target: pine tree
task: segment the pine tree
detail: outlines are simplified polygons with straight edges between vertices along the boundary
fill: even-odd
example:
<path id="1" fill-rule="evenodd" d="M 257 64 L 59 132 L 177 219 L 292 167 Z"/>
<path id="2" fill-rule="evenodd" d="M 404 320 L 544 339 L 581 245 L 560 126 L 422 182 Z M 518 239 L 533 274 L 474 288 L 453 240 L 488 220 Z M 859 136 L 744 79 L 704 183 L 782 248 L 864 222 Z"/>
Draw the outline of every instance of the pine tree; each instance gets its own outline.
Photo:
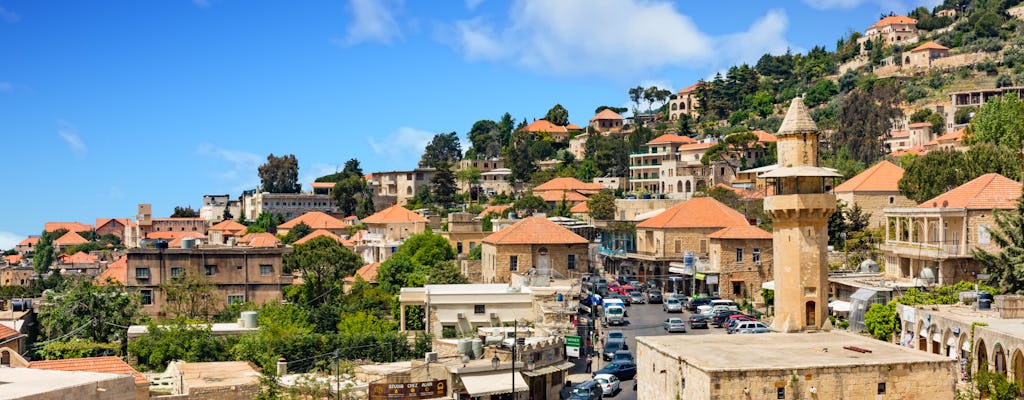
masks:
<path id="1" fill-rule="evenodd" d="M 997 254 L 978 248 L 973 251 L 974 258 L 980 262 L 990 276 L 989 283 L 999 288 L 1005 293 L 1024 294 L 1024 196 L 1017 201 L 1016 209 L 1009 212 L 997 212 L 995 217 L 996 223 L 999 229 L 990 231 L 992 241 L 1001 248 Z"/>

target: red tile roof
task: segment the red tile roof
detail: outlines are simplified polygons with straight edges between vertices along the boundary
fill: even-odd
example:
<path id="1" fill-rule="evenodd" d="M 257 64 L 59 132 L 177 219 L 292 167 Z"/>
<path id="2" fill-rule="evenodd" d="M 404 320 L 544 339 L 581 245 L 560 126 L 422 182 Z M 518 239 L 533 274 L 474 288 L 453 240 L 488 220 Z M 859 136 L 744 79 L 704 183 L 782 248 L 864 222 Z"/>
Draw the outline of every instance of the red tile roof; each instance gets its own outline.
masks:
<path id="1" fill-rule="evenodd" d="M 127 281 L 127 256 L 121 256 L 119 259 L 109 264 L 106 269 L 94 278 L 94 282 L 99 285 L 106 285 L 108 279 L 121 284 L 125 284 Z"/>
<path id="2" fill-rule="evenodd" d="M 533 190 L 537 192 L 553 190 L 574 191 L 599 191 L 605 189 L 603 185 L 596 183 L 585 183 L 575 178 L 569 177 L 561 177 L 552 179 L 540 185 L 536 186 Z"/>
<path id="3" fill-rule="evenodd" d="M 365 223 L 395 223 L 428 222 L 428 220 L 422 216 L 411 211 L 399 205 L 395 205 L 380 211 L 362 220 Z"/>
<path id="4" fill-rule="evenodd" d="M 834 188 L 834 192 L 899 192 L 898 183 L 903 176 L 904 172 L 902 168 L 888 161 L 883 160 L 839 185 Z"/>
<path id="5" fill-rule="evenodd" d="M 619 114 L 609 109 L 605 109 L 593 116 L 590 121 L 601 120 L 623 120 L 624 118 Z"/>
<path id="6" fill-rule="evenodd" d="M 151 232 L 146 235 L 146 239 L 181 239 L 187 237 L 198 239 L 203 239 L 207 236 L 200 232 L 194 231 L 154 231 L 156 232 Z"/>
<path id="7" fill-rule="evenodd" d="M 488 214 L 492 214 L 495 216 L 499 216 L 507 209 L 512 205 L 504 204 L 506 205 L 493 205 L 489 206 L 482 211 L 478 216 L 482 218 Z"/>
<path id="8" fill-rule="evenodd" d="M 5 340 L 17 336 L 22 334 L 15 330 L 4 325 L 0 324 L 0 342 Z"/>
<path id="9" fill-rule="evenodd" d="M 238 242 L 251 247 L 260 248 L 278 247 L 280 245 L 280 241 L 273 234 L 265 232 L 258 233 L 254 233 L 248 234 L 238 240 Z"/>
<path id="10" fill-rule="evenodd" d="M 974 179 L 952 190 L 920 204 L 917 208 L 963 208 L 975 210 L 1002 209 L 1014 209 L 1018 198 L 1021 197 L 1021 183 L 1015 181 L 996 173 L 989 173 Z"/>
<path id="11" fill-rule="evenodd" d="M 699 87 L 700 83 L 701 82 L 699 82 L 679 90 L 676 94 L 685 94 L 691 92 L 695 90 Z"/>
<path id="12" fill-rule="evenodd" d="M 708 238 L 723 239 L 771 239 L 773 238 L 772 234 L 756 226 L 750 225 L 745 226 L 737 226 L 727 227 L 712 233 L 707 236 Z"/>
<path id="13" fill-rule="evenodd" d="M 958 130 L 950 133 L 948 133 L 938 137 L 934 140 L 935 142 L 952 141 L 957 141 L 957 142 L 961 141 L 965 132 L 965 127 Z"/>
<path id="14" fill-rule="evenodd" d="M 30 245 L 34 246 L 38 244 L 40 237 L 36 236 L 32 236 L 34 237 L 29 237 L 19 242 L 18 246 L 26 246 Z"/>
<path id="15" fill-rule="evenodd" d="M 243 233 L 247 230 L 246 226 L 236 221 L 232 220 L 224 220 L 208 228 L 208 231 L 220 231 L 224 234 L 235 235 Z"/>
<path id="16" fill-rule="evenodd" d="M 310 241 L 311 240 L 318 237 L 325 236 L 333 239 L 340 243 L 344 243 L 346 241 L 339 236 L 327 230 L 322 229 L 318 229 L 310 233 L 302 238 L 298 240 L 293 243 L 295 245 L 300 245 Z"/>
<path id="17" fill-rule="evenodd" d="M 100 260 L 96 257 L 88 254 L 82 251 L 79 251 L 72 255 L 65 255 L 63 254 L 59 257 L 62 263 L 69 264 L 91 264 L 96 263 Z"/>
<path id="18" fill-rule="evenodd" d="M 70 231 L 65 234 L 52 242 L 56 245 L 66 246 L 70 246 L 82 244 L 89 242 L 74 231 Z"/>
<path id="19" fill-rule="evenodd" d="M 917 21 L 916 19 L 905 16 L 889 16 L 884 18 L 872 25 L 874 27 L 883 27 L 889 25 L 896 25 L 900 24 L 907 25 L 916 25 Z"/>
<path id="20" fill-rule="evenodd" d="M 354 275 L 344 278 L 345 281 L 350 282 L 355 282 L 357 276 L 362 278 L 365 282 L 376 282 L 377 274 L 379 268 L 382 263 L 372 263 L 363 266 L 356 271 Z"/>
<path id="21" fill-rule="evenodd" d="M 912 123 L 907 126 L 910 128 L 929 127 L 933 125 L 929 122 L 918 122 L 916 123 Z"/>
<path id="22" fill-rule="evenodd" d="M 288 221 L 278 226 L 278 230 L 285 229 L 292 229 L 301 221 L 314 230 L 319 229 L 343 229 L 346 225 L 340 220 L 322 212 L 312 211 Z"/>
<path id="23" fill-rule="evenodd" d="M 566 129 L 571 131 L 574 130 L 582 130 L 583 128 L 575 124 L 571 123 L 570 123 L 564 127 L 566 128 Z"/>
<path id="24" fill-rule="evenodd" d="M 559 225 L 543 217 L 529 217 L 484 238 L 482 242 L 499 245 L 504 244 L 584 244 L 589 243 L 586 239 Z"/>
<path id="25" fill-rule="evenodd" d="M 671 134 L 664 134 L 646 143 L 649 145 L 651 144 L 672 143 L 677 143 L 688 144 L 697 143 L 697 140 L 684 136 L 677 135 Z"/>
<path id="26" fill-rule="evenodd" d="M 588 206 L 586 201 L 578 203 L 569 210 L 572 213 L 589 213 L 590 211 L 589 207 Z"/>
<path id="27" fill-rule="evenodd" d="M 679 146 L 678 150 L 682 151 L 693 150 L 700 150 L 707 149 L 713 146 L 718 143 L 708 142 L 703 143 L 698 143 L 686 144 Z"/>
<path id="28" fill-rule="evenodd" d="M 925 155 L 927 152 L 923 147 L 919 146 L 915 146 L 905 150 L 898 150 L 891 153 L 891 155 L 896 156 L 901 156 L 907 154 L 915 154 L 921 156 Z"/>
<path id="29" fill-rule="evenodd" d="M 568 202 L 584 202 L 589 199 L 585 196 L 575 191 L 552 190 L 548 190 L 539 193 L 538 196 L 542 198 L 547 202 L 560 202 L 564 200 Z"/>
<path id="30" fill-rule="evenodd" d="M 656 216 L 635 225 L 639 228 L 691 228 L 745 226 L 749 225 L 745 216 L 737 211 L 710 197 L 697 197 L 679 204 L 668 209 Z"/>
<path id="31" fill-rule="evenodd" d="M 144 375 L 133 369 L 130 365 L 120 358 L 115 356 L 105 356 L 101 357 L 92 357 L 57 360 L 29 361 L 27 368 L 46 370 L 72 371 L 119 374 L 128 374 L 133 375 L 136 384 L 144 383 L 148 383 L 148 379 Z"/>
<path id="32" fill-rule="evenodd" d="M 311 187 L 315 189 L 332 189 L 336 184 L 336 182 L 313 182 L 312 184 L 311 182 Z"/>
<path id="33" fill-rule="evenodd" d="M 941 45 L 933 41 L 929 41 L 918 46 L 911 50 L 911 52 L 917 52 L 927 50 L 949 50 L 949 48 Z"/>
<path id="34" fill-rule="evenodd" d="M 749 132 L 757 137 L 758 142 L 766 143 L 775 142 L 777 141 L 777 137 L 770 133 L 764 131 L 758 130 Z"/>
<path id="35" fill-rule="evenodd" d="M 124 226 L 128 226 L 132 221 L 128 218 L 97 218 L 95 226 L 97 230 L 111 222 L 115 222 L 120 224 Z"/>
<path id="36" fill-rule="evenodd" d="M 18 265 L 22 262 L 23 258 L 24 257 L 20 254 L 13 254 L 4 257 L 5 262 L 10 265 Z"/>
<path id="37" fill-rule="evenodd" d="M 901 130 L 899 131 L 894 131 L 890 132 L 889 137 L 892 138 L 906 138 L 910 136 L 910 132 L 906 130 Z"/>
<path id="38" fill-rule="evenodd" d="M 544 132 L 553 133 L 567 133 L 567 128 L 563 126 L 559 126 L 542 119 L 541 120 L 537 120 L 523 128 L 524 131 L 536 133 Z"/>
<path id="39" fill-rule="evenodd" d="M 53 232 L 61 229 L 65 229 L 69 232 L 77 232 L 92 231 L 93 227 L 89 225 L 78 222 L 47 222 L 44 226 L 44 232 Z"/>

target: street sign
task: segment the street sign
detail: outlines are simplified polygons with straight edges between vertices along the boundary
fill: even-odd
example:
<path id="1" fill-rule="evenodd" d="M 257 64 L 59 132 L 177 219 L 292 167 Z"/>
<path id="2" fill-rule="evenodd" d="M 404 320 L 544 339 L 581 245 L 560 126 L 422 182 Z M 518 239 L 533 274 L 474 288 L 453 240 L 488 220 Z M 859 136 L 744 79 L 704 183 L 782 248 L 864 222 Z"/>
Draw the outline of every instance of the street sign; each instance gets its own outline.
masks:
<path id="1" fill-rule="evenodd" d="M 402 383 L 378 384 L 369 384 L 369 400 L 413 400 L 443 397 L 447 397 L 447 381 L 443 380 L 433 380 L 435 381 Z"/>
<path id="2" fill-rule="evenodd" d="M 566 355 L 570 357 L 580 357 L 580 350 L 582 341 L 580 336 L 571 336 L 567 335 L 565 338 L 566 351 Z"/>

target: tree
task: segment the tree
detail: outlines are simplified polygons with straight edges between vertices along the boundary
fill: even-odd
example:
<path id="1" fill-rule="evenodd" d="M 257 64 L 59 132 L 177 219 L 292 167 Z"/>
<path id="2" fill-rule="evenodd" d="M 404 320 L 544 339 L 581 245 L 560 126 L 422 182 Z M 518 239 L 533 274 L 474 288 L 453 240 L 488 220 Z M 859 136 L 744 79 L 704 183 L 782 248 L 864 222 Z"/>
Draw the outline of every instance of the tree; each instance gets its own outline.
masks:
<path id="1" fill-rule="evenodd" d="M 228 347 L 226 338 L 213 336 L 210 326 L 189 324 L 185 318 L 177 318 L 163 325 L 157 325 L 155 321 L 150 321 L 148 325 L 148 333 L 132 340 L 128 346 L 129 352 L 136 357 L 139 366 L 147 370 L 163 371 L 171 361 L 180 360 L 188 362 L 205 362 L 220 361 L 228 358 Z"/>
<path id="2" fill-rule="evenodd" d="M 645 89 L 641 86 L 637 86 L 628 90 L 630 100 L 634 103 L 633 112 L 634 115 L 638 114 L 639 108 L 639 101 L 643 98 Z"/>
<path id="3" fill-rule="evenodd" d="M 590 198 L 587 202 L 587 206 L 590 211 L 589 215 L 596 220 L 611 220 L 615 219 L 615 197 L 611 190 L 606 189 L 590 197 Z"/>
<path id="4" fill-rule="evenodd" d="M 261 232 L 276 233 L 277 227 L 285 222 L 283 216 L 279 213 L 272 213 L 268 211 L 263 211 L 252 224 L 247 227 L 247 233 L 257 233 Z"/>
<path id="5" fill-rule="evenodd" d="M 622 114 L 628 111 L 628 108 L 624 107 L 616 107 L 604 105 L 597 107 L 593 113 L 597 114 L 606 109 L 608 109 L 619 114 Z"/>
<path id="6" fill-rule="evenodd" d="M 434 175 L 430 180 L 431 192 L 435 203 L 443 208 L 449 208 L 453 203 L 457 188 L 455 182 L 455 177 L 451 170 L 451 165 L 447 162 L 441 162 L 436 165 L 436 170 Z"/>
<path id="7" fill-rule="evenodd" d="M 467 152 L 467 159 L 471 154 L 478 158 L 489 158 L 496 157 L 500 154 L 500 150 L 502 146 L 499 126 L 497 122 L 489 120 L 480 120 L 474 123 L 467 136 L 471 144 L 470 148 Z"/>
<path id="8" fill-rule="evenodd" d="M 544 119 L 553 124 L 559 126 L 564 126 L 568 125 L 569 121 L 569 114 L 567 110 L 560 104 L 556 104 L 547 112 Z"/>
<path id="9" fill-rule="evenodd" d="M 989 283 L 997 287 L 1005 293 L 1018 294 L 1024 294 L 1024 197 L 1018 199 L 1015 210 L 1007 212 L 1001 211 L 995 211 L 995 221 L 998 229 L 990 230 L 991 239 L 1000 249 L 997 254 L 980 248 L 975 248 L 972 252 L 974 257 L 985 269 L 986 273 L 990 274 Z"/>
<path id="10" fill-rule="evenodd" d="M 749 132 L 733 133 L 727 136 L 709 148 L 703 155 L 700 160 L 702 164 L 706 166 L 717 165 L 727 165 L 734 173 L 741 168 L 746 168 L 746 158 L 740 156 L 740 165 L 737 165 L 731 156 L 736 152 L 743 154 L 753 147 L 763 147 L 758 141 L 757 136 Z"/>
<path id="11" fill-rule="evenodd" d="M 1008 94 L 1002 97 L 994 97 L 982 106 L 970 123 L 970 143 L 983 142 L 999 144 L 1011 149 L 1021 150 L 1024 139 L 1024 103 L 1014 94 Z"/>
<path id="12" fill-rule="evenodd" d="M 464 276 L 459 268 L 453 260 L 447 260 L 436 264 L 430 273 L 426 283 L 431 284 L 464 284 L 469 283 L 468 279 Z M 475 248 L 481 247 L 480 245 Z"/>
<path id="13" fill-rule="evenodd" d="M 887 80 L 876 80 L 867 88 L 858 88 L 849 92 L 841 101 L 837 120 L 839 128 L 833 138 L 833 146 L 838 149 L 844 149 L 856 160 L 868 165 L 872 164 L 883 156 L 882 139 L 887 136 L 893 122 L 904 115 L 898 106 L 902 100 L 898 82 Z"/>
<path id="14" fill-rule="evenodd" d="M 194 218 L 199 217 L 199 213 L 190 206 L 187 207 L 175 206 L 174 211 L 170 218 Z"/>
<path id="15" fill-rule="evenodd" d="M 60 288 L 45 292 L 40 315 L 41 320 L 42 334 L 48 339 L 66 340 L 72 338 L 81 338 L 104 343 L 127 340 L 127 326 L 134 324 L 139 306 L 138 296 L 126 294 L 124 286 L 111 282 L 103 286 L 94 285 L 91 279 L 85 278 L 67 279 Z"/>
<path id="16" fill-rule="evenodd" d="M 367 195 L 360 199 L 357 209 L 356 213 L 357 217 L 361 219 L 369 216 L 375 213 L 375 208 L 371 196 Z"/>
<path id="17" fill-rule="evenodd" d="M 919 203 L 935 197 L 984 174 L 994 172 L 1018 181 L 1020 177 L 1021 156 L 1013 150 L 1001 146 L 988 143 L 974 144 L 966 153 L 947 150 L 932 151 L 924 156 L 913 158 L 905 166 L 905 173 L 899 184 L 899 189 L 904 196 Z"/>
<path id="18" fill-rule="evenodd" d="M 42 232 L 40 239 L 34 252 L 32 262 L 34 271 L 39 274 L 44 274 L 48 272 L 54 260 L 55 250 L 52 244 L 54 240 L 67 233 L 65 229 L 61 229 L 53 232 Z"/>
<path id="19" fill-rule="evenodd" d="M 533 195 L 532 192 L 527 192 L 514 202 L 513 207 L 520 216 L 528 216 L 540 211 L 545 211 L 549 208 L 543 198 Z"/>
<path id="20" fill-rule="evenodd" d="M 532 174 L 538 170 L 535 160 L 530 155 L 530 150 L 535 140 L 533 134 L 523 130 L 519 130 L 512 134 L 511 143 L 506 147 L 505 154 L 506 165 L 510 168 L 509 180 L 514 183 L 525 182 L 529 181 Z"/>
<path id="21" fill-rule="evenodd" d="M 313 232 L 313 229 L 303 222 L 300 222 L 291 229 L 289 229 L 288 234 L 284 235 L 281 239 L 283 243 L 287 244 L 291 244 Z"/>
<path id="22" fill-rule="evenodd" d="M 209 320 L 217 310 L 220 302 L 216 295 L 216 288 L 206 277 L 198 273 L 186 271 L 182 274 L 160 284 L 161 288 L 167 299 L 162 311 L 172 317 L 181 317 L 192 319 Z"/>
<path id="23" fill-rule="evenodd" d="M 346 215 L 356 215 L 358 206 L 362 198 L 369 197 L 367 193 L 368 189 L 365 179 L 362 175 L 348 174 L 336 183 L 331 192 L 331 196 L 335 203 L 338 207 L 340 212 Z"/>
<path id="24" fill-rule="evenodd" d="M 266 163 L 258 167 L 258 174 L 261 180 L 261 188 L 263 192 L 278 193 L 297 193 L 301 192 L 301 185 L 298 181 L 298 162 L 295 156 L 291 154 L 285 156 L 279 157 L 269 154 Z"/>
<path id="25" fill-rule="evenodd" d="M 472 188 L 473 186 L 478 184 L 482 176 L 480 171 L 477 167 L 473 166 L 469 166 L 469 167 L 459 170 L 456 174 L 458 181 L 462 182 L 467 188 Z"/>
<path id="26" fill-rule="evenodd" d="M 362 177 L 364 175 L 358 159 L 352 158 L 345 162 L 342 173 L 349 175 L 354 175 Z"/>
<path id="27" fill-rule="evenodd" d="M 458 162 L 462 159 L 462 151 L 460 141 L 455 131 L 446 134 L 442 133 L 434 136 L 431 141 L 426 147 L 422 156 L 421 161 L 425 166 L 435 168 L 443 162 L 451 164 Z"/>
<path id="28" fill-rule="evenodd" d="M 342 292 L 342 283 L 344 278 L 353 275 L 364 263 L 360 256 L 354 253 L 337 241 L 329 237 L 321 236 L 299 245 L 295 246 L 293 253 L 284 255 L 284 272 L 289 273 L 297 272 L 304 278 L 300 289 L 293 293 L 294 301 L 300 301 L 306 304 L 317 305 L 328 303 L 339 297 Z"/>
<path id="29" fill-rule="evenodd" d="M 509 113 L 505 113 L 499 121 L 497 125 L 499 138 L 497 152 L 495 152 L 495 156 L 500 154 L 501 149 L 509 145 L 515 125 L 514 121 Z"/>
<path id="30" fill-rule="evenodd" d="M 442 236 L 428 232 L 410 236 L 387 261 L 382 263 L 378 270 L 378 282 L 382 290 L 395 294 L 403 287 L 419 287 L 428 282 L 428 274 L 430 283 L 438 283 L 462 280 L 455 277 L 454 271 L 444 271 L 445 268 L 455 268 L 453 263 L 450 267 L 444 264 L 455 259 L 455 251 L 447 240 Z"/>
<path id="31" fill-rule="evenodd" d="M 895 307 L 895 302 L 890 302 L 887 304 L 872 304 L 864 315 L 866 330 L 875 338 L 879 340 L 888 341 L 892 340 L 892 336 L 899 328 L 899 322 Z"/>
<path id="32" fill-rule="evenodd" d="M 826 102 L 839 93 L 838 87 L 835 83 L 828 79 L 824 79 L 817 82 L 810 88 L 808 90 L 805 97 L 805 101 L 808 106 L 812 107 Z"/>

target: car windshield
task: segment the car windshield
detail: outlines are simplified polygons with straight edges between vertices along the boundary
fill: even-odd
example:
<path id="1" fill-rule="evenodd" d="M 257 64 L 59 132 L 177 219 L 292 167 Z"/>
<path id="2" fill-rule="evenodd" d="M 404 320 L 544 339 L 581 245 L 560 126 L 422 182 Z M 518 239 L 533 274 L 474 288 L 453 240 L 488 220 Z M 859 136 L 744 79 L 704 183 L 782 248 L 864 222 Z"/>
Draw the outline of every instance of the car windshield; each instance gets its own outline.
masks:
<path id="1" fill-rule="evenodd" d="M 618 315 L 623 313 L 623 310 L 619 308 L 609 308 L 607 311 L 608 314 L 613 315 Z"/>
<path id="2" fill-rule="evenodd" d="M 608 352 L 613 352 L 618 350 L 622 348 L 623 342 L 620 342 L 617 341 L 613 342 L 609 342 L 605 347 L 605 351 Z"/>
<path id="3" fill-rule="evenodd" d="M 677 299 L 673 298 L 668 298 L 666 301 L 666 303 L 671 305 L 674 304 L 678 304 L 679 302 Z"/>
<path id="4" fill-rule="evenodd" d="M 589 396 L 590 394 L 590 389 L 585 387 L 577 387 L 573 389 L 573 393 L 574 395 L 585 396 Z"/>
<path id="5" fill-rule="evenodd" d="M 595 378 L 596 381 L 602 384 L 606 384 L 609 382 L 606 378 L 602 377 L 598 378 Z"/>
<path id="6" fill-rule="evenodd" d="M 624 333 L 620 331 L 613 331 L 608 333 L 608 338 L 611 339 L 620 339 L 624 338 Z"/>
<path id="7" fill-rule="evenodd" d="M 681 319 L 677 319 L 673 318 L 675 319 L 670 319 L 669 322 L 671 324 L 681 324 L 683 321 Z"/>

